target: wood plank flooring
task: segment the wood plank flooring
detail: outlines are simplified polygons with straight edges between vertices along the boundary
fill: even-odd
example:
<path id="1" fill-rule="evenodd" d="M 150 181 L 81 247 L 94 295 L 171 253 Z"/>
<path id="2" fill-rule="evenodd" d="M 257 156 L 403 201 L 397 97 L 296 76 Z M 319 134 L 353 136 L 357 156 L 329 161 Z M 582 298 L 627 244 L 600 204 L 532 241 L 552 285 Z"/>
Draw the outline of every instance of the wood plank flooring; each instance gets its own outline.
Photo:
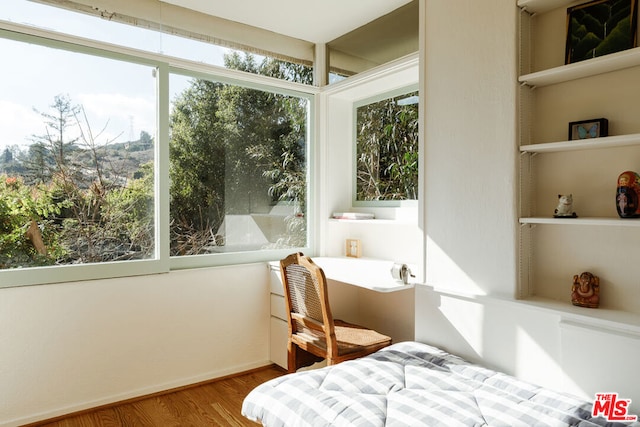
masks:
<path id="1" fill-rule="evenodd" d="M 270 379 L 283 375 L 287 371 L 275 365 L 194 386 L 186 387 L 172 391 L 95 409 L 45 422 L 30 424 L 30 427 L 144 427 L 222 426 L 228 427 L 258 426 L 241 415 L 241 408 L 244 397 L 256 386 Z"/>

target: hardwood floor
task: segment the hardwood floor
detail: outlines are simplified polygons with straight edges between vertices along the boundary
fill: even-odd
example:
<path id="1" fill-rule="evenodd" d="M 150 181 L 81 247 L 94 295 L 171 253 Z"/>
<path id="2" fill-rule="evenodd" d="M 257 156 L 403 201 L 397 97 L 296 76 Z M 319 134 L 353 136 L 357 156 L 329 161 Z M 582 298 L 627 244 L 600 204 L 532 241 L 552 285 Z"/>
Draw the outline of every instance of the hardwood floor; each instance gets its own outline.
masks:
<path id="1" fill-rule="evenodd" d="M 47 427 L 125 427 L 157 426 L 161 427 L 206 426 L 224 426 L 237 427 L 257 425 L 242 416 L 240 411 L 244 397 L 256 386 L 270 379 L 283 375 L 287 371 L 275 365 L 238 375 L 172 391 L 95 409 L 45 422 L 30 424 L 30 426 Z"/>

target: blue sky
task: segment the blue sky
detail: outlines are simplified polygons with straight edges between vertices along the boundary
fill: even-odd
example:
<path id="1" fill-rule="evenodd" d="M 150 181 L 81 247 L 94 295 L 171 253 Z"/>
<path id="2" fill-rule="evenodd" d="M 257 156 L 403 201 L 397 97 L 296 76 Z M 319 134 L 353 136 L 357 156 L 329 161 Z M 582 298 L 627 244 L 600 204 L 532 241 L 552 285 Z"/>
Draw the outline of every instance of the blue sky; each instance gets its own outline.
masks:
<path id="1" fill-rule="evenodd" d="M 135 140 L 143 130 L 153 135 L 155 131 L 155 81 L 150 67 L 135 65 L 32 45 L 0 39 L 0 51 L 6 59 L 0 70 L 0 150 L 7 146 L 28 144 L 31 134 L 42 134 L 45 130 L 42 117 L 35 110 L 47 112 L 56 95 L 67 95 L 73 104 L 82 104 L 94 133 L 104 130 L 98 143 L 113 140 L 120 142 L 128 141 L 132 135 Z M 207 56 L 200 58 L 193 57 L 186 59 L 201 60 L 211 64 L 221 65 L 226 49 L 214 46 L 150 32 L 133 27 L 58 9 L 24 0 L 0 1 L 0 19 L 17 23 L 32 25 L 117 44 L 177 56 L 175 52 Z M 186 87 L 187 79 L 173 79 L 172 94 L 180 92 Z"/>
<path id="2" fill-rule="evenodd" d="M 135 66 L 98 58 L 87 60 L 87 56 L 74 53 L 49 49 L 34 45 L 18 44 L 9 40 L 0 39 L 0 50 L 6 56 L 20 59 L 16 61 L 8 61 L 0 69 L 0 79 L 2 87 L 0 98 L 0 126 L 3 130 L 0 136 L 0 145 L 27 144 L 30 134 L 42 134 L 45 130 L 42 117 L 33 109 L 47 113 L 56 95 L 68 96 L 73 104 L 82 104 L 95 133 L 107 126 L 104 136 L 112 139 L 124 132 L 127 141 L 132 132 L 136 138 L 143 129 L 153 134 L 155 125 L 155 84 L 150 67 Z"/>

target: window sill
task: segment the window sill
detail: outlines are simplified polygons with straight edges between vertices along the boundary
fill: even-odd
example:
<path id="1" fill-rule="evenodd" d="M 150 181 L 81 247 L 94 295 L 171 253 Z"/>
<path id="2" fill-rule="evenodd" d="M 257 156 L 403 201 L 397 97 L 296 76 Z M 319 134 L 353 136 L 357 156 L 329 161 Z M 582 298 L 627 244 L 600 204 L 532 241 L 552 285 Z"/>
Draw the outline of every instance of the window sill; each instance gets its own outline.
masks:
<path id="1" fill-rule="evenodd" d="M 352 223 L 365 224 L 388 225 L 414 225 L 418 223 L 415 220 L 405 219 L 347 219 L 333 218 L 329 218 L 329 222 L 336 223 Z"/>

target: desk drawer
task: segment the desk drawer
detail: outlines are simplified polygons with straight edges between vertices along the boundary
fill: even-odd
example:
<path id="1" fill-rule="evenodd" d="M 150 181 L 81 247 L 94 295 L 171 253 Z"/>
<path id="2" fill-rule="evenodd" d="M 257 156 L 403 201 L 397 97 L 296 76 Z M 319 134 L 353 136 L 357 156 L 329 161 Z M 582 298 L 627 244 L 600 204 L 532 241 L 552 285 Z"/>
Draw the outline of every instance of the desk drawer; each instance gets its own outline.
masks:
<path id="1" fill-rule="evenodd" d="M 279 269 L 270 269 L 270 293 L 284 296 L 284 289 L 281 278 L 280 271 Z"/>
<path id="2" fill-rule="evenodd" d="M 284 297 L 279 295 L 274 294 L 270 294 L 270 311 L 271 315 L 285 321 L 286 323 L 287 319 L 286 313 L 285 302 Z"/>
<path id="3" fill-rule="evenodd" d="M 287 369 L 287 350 L 288 330 L 288 326 L 286 322 L 274 317 L 270 317 L 270 360 L 275 363 L 284 368 Z"/>

